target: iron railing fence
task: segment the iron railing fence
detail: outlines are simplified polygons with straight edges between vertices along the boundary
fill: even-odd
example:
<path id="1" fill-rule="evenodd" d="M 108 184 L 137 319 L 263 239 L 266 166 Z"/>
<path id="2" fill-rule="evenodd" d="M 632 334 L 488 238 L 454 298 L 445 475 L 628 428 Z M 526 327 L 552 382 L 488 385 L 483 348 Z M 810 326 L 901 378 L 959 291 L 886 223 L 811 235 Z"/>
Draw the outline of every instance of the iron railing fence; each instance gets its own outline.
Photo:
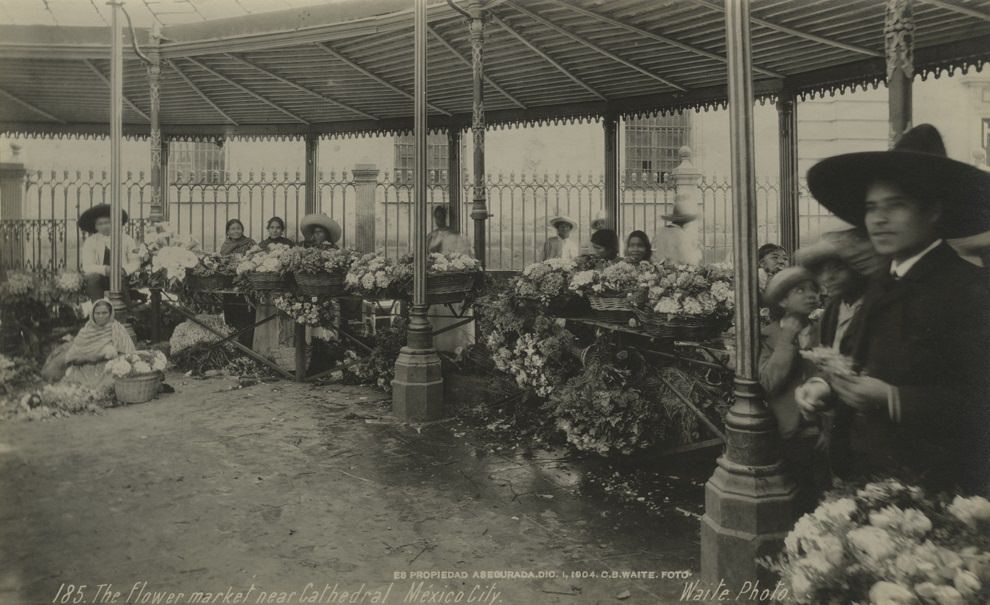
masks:
<path id="1" fill-rule="evenodd" d="M 541 257 L 549 219 L 562 213 L 578 221 L 577 236 L 582 246 L 589 246 L 591 221 L 601 214 L 604 188 L 603 178 L 582 175 L 488 175 L 486 187 L 490 218 L 487 224 L 488 267 L 497 270 L 518 270 Z M 180 174 L 169 184 L 168 215 L 173 227 L 198 239 L 205 250 L 217 250 L 224 239 L 224 226 L 231 217 L 241 219 L 248 235 L 256 239 L 265 238 L 265 222 L 273 215 L 285 219 L 290 237 L 298 233 L 297 226 L 305 211 L 305 184 L 301 174 L 250 172 L 218 175 L 208 180 L 197 174 Z M 105 173 L 30 172 L 24 183 L 23 219 L 0 219 L 0 268 L 53 272 L 78 266 L 82 236 L 76 225 L 79 214 L 94 204 L 109 202 L 109 181 Z M 318 208 L 342 224 L 344 246 L 355 231 L 356 209 L 359 203 L 374 203 L 376 220 L 376 249 L 395 257 L 412 249 L 412 184 L 383 172 L 371 181 L 356 180 L 350 172 L 319 174 Z M 697 184 L 704 260 L 711 262 L 728 260 L 732 251 L 731 187 L 727 179 L 705 177 Z M 639 229 L 652 235 L 665 226 L 662 216 L 672 211 L 675 191 L 671 184 L 633 178 L 623 181 L 619 220 L 620 234 Z M 144 173 L 127 173 L 123 186 L 123 205 L 130 219 L 124 229 L 139 241 L 149 226 L 151 187 Z M 768 179 L 758 182 L 757 201 L 761 241 L 779 241 L 778 206 L 778 184 Z M 816 239 L 826 212 L 802 189 L 800 204 L 801 238 Z M 472 188 L 466 184 L 461 193 L 460 229 L 469 239 L 473 231 L 471 220 Z M 428 179 L 429 206 L 448 204 L 449 195 L 444 179 Z"/>

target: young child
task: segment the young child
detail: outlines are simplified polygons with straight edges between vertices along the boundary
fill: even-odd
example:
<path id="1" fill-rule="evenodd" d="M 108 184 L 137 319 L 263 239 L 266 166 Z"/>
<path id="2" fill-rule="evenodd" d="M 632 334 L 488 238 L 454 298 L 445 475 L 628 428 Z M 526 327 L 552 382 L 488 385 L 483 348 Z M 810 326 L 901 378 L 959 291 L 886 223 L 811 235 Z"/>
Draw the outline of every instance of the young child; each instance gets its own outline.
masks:
<path id="1" fill-rule="evenodd" d="M 829 478 L 824 453 L 827 449 L 831 423 L 829 418 L 821 417 L 817 425 L 802 415 L 794 394 L 796 388 L 816 372 L 813 364 L 803 359 L 799 352 L 818 346 L 818 331 L 809 317 L 818 307 L 820 290 L 814 274 L 801 266 L 782 269 L 771 278 L 764 293 L 764 297 L 771 310 L 771 321 L 762 331 L 759 365 L 760 382 L 766 393 L 768 406 L 776 420 L 781 440 L 781 454 L 786 469 L 798 486 L 797 508 L 800 513 L 812 511 L 822 491 L 829 486 Z"/>

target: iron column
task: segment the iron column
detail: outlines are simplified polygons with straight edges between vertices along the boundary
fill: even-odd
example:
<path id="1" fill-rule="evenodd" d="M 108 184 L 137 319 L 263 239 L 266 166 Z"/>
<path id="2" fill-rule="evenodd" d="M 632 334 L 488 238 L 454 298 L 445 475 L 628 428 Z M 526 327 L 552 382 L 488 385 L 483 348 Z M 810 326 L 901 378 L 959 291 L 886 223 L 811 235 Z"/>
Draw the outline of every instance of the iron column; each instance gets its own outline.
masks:
<path id="1" fill-rule="evenodd" d="M 618 234 L 620 217 L 620 203 L 621 195 L 619 178 L 620 172 L 619 133 L 619 116 L 613 113 L 609 113 L 604 116 L 603 122 L 604 132 L 604 208 L 608 227 L 615 230 Z"/>
<path id="2" fill-rule="evenodd" d="M 480 0 L 472 0 L 467 10 L 470 15 L 470 38 L 472 53 L 473 91 L 472 124 L 474 181 L 473 186 L 473 200 L 471 216 L 474 223 L 474 251 L 476 257 L 484 267 L 486 263 L 486 222 L 489 215 L 486 202 L 485 141 L 484 82 L 483 52 L 484 46 L 484 23 Z"/>
<path id="3" fill-rule="evenodd" d="M 119 320 L 126 312 L 122 294 L 122 222 L 121 189 L 121 167 L 123 74 L 122 73 L 122 24 L 120 19 L 121 1 L 111 1 L 111 30 L 112 34 L 111 53 L 111 95 L 110 128 L 111 160 L 111 200 L 110 217 L 111 221 L 110 290 L 109 297 Z"/>
<path id="4" fill-rule="evenodd" d="M 887 0 L 884 27 L 884 33 L 889 112 L 889 144 L 891 148 L 912 125 L 912 79 L 914 75 L 914 66 L 913 59 L 915 23 L 913 17 L 912 0 Z"/>
<path id="5" fill-rule="evenodd" d="M 443 379 L 440 359 L 433 347 L 432 327 L 427 316 L 428 304 L 426 292 L 428 211 L 427 196 L 427 133 L 427 0 L 415 0 L 414 53 L 415 72 L 414 109 L 415 171 L 413 208 L 414 263 L 413 298 L 407 335 L 407 344 L 401 350 L 395 365 L 395 378 L 393 382 L 393 412 L 401 421 L 426 421 L 441 418 L 443 410 Z"/>
<path id="6" fill-rule="evenodd" d="M 775 552 L 792 524 L 794 485 L 782 474 L 774 421 L 768 412 L 758 380 L 759 319 L 757 293 L 757 213 L 754 154 L 753 102 L 749 0 L 725 0 L 731 162 L 733 195 L 733 256 L 735 279 L 736 374 L 734 384 L 735 400 L 726 417 L 726 448 L 706 486 L 706 506 L 701 529 L 701 563 L 703 580 L 713 584 L 723 580 L 732 592 L 740 590 L 744 582 L 759 579 L 771 584 L 771 574 L 757 565 L 756 558 Z"/>
<path id="7" fill-rule="evenodd" d="M 779 214 L 780 244 L 792 254 L 800 246 L 799 203 L 799 183 L 797 119 L 797 100 L 792 93 L 786 91 L 781 93 L 776 106 L 778 114 L 779 136 L 779 175 L 780 181 Z"/>

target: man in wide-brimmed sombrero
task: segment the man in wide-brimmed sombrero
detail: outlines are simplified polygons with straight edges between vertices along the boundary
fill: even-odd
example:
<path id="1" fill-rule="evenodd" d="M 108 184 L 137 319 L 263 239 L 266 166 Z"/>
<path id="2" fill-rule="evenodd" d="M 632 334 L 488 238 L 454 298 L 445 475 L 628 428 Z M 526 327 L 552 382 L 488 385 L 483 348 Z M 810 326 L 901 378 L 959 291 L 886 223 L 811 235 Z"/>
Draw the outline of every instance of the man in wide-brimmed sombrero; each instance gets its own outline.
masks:
<path id="1" fill-rule="evenodd" d="M 79 216 L 78 225 L 81 230 L 89 234 L 81 247 L 80 262 L 87 294 L 91 301 L 103 299 L 110 286 L 111 229 L 110 208 L 109 204 L 98 204 L 86 210 Z M 133 239 L 125 233 L 121 233 L 122 257 L 122 271 L 125 276 L 137 271 L 141 265 L 136 253 L 137 247 Z M 128 221 L 127 213 L 122 211 L 122 225 Z M 125 295 L 128 288 L 124 287 Z"/>
<path id="2" fill-rule="evenodd" d="M 332 247 L 335 248 L 342 235 L 342 229 L 338 223 L 324 213 L 315 213 L 304 216 L 300 223 L 300 230 L 304 238 L 303 246 L 314 246 Z"/>
<path id="3" fill-rule="evenodd" d="M 556 258 L 567 259 L 576 259 L 580 254 L 580 249 L 577 238 L 571 234 L 577 227 L 577 222 L 567 216 L 561 215 L 552 218 L 549 223 L 556 231 L 557 235 L 549 238 L 544 243 L 542 261 Z"/>
<path id="4" fill-rule="evenodd" d="M 891 151 L 844 154 L 820 161 L 808 173 L 809 188 L 818 201 L 848 223 L 865 229 L 874 248 L 885 260 L 871 279 L 861 310 L 842 339 L 842 350 L 849 353 L 862 371 L 855 376 L 826 376 L 828 388 L 842 404 L 856 411 L 852 433 L 852 449 L 859 475 L 899 475 L 935 488 L 961 487 L 972 492 L 987 488 L 988 443 L 987 414 L 990 389 L 990 288 L 980 269 L 962 259 L 943 239 L 968 236 L 990 229 L 990 174 L 948 158 L 939 132 L 927 123 L 909 130 Z M 826 396 L 816 388 L 802 393 L 799 399 L 818 400 Z"/>

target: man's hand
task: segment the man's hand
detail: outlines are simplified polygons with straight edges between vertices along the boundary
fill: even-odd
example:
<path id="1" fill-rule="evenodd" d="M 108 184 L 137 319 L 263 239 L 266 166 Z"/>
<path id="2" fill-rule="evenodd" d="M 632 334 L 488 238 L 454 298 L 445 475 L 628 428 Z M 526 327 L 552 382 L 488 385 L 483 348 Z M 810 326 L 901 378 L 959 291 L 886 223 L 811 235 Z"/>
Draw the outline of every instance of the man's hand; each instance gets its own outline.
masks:
<path id="1" fill-rule="evenodd" d="M 833 375 L 831 383 L 832 388 L 843 402 L 851 407 L 860 411 L 866 412 L 886 406 L 891 385 L 873 377 L 858 375 L 847 376 L 841 375 Z"/>
<path id="2" fill-rule="evenodd" d="M 831 391 L 829 385 L 823 381 L 817 380 L 813 380 L 803 384 L 796 388 L 795 393 L 795 398 L 801 411 L 805 416 L 810 417 L 816 414 L 817 412 L 826 407 L 826 399 Z"/>

